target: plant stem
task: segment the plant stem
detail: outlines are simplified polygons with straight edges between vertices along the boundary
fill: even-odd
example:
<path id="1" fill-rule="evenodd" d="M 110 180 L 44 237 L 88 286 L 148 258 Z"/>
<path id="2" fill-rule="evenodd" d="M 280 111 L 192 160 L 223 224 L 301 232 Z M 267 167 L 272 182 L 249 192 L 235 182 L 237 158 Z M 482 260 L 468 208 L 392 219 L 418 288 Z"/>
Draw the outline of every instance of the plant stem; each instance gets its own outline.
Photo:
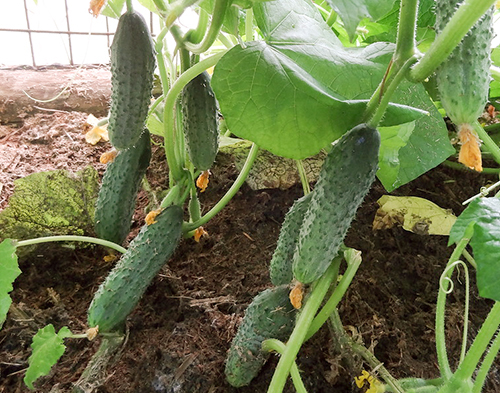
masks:
<path id="1" fill-rule="evenodd" d="M 485 356 L 481 365 L 477 373 L 473 386 L 472 393 L 479 393 L 481 392 L 485 382 L 485 380 L 492 365 L 500 349 L 500 331 L 497 330 L 496 336 L 488 351 Z"/>
<path id="2" fill-rule="evenodd" d="M 246 10 L 245 29 L 245 41 L 252 41 L 253 39 L 253 23 L 254 19 L 253 8 L 250 8 Z"/>
<path id="3" fill-rule="evenodd" d="M 97 238 L 85 236 L 71 235 L 60 235 L 58 236 L 51 236 L 25 240 L 20 241 L 16 242 L 18 247 L 31 245 L 51 242 L 68 241 L 75 241 L 91 243 L 98 244 L 106 247 L 111 248 L 121 253 L 125 253 L 127 250 L 119 245 L 115 243 L 105 240 Z"/>
<path id="4" fill-rule="evenodd" d="M 442 164 L 448 167 L 459 170 L 466 171 L 472 171 L 470 172 L 474 171 L 466 167 L 462 164 L 452 161 L 447 160 L 442 163 Z M 487 174 L 499 174 L 500 172 L 500 168 L 483 168 L 482 173 Z"/>
<path id="5" fill-rule="evenodd" d="M 126 2 L 127 12 L 131 12 L 133 11 L 132 0 L 126 0 Z"/>
<path id="6" fill-rule="evenodd" d="M 475 371 L 478 364 L 493 337 L 497 331 L 500 325 L 500 302 L 495 302 L 486 319 L 483 323 L 470 348 L 465 358 L 451 378 L 439 391 L 439 393 L 455 393 L 456 386 L 470 379 Z M 484 369 L 482 373 L 486 372 Z"/>
<path id="7" fill-rule="evenodd" d="M 438 35 L 425 54 L 409 73 L 409 78 L 415 82 L 422 82 L 432 74 L 441 63 L 445 61 L 455 48 L 474 25 L 487 11 L 490 7 L 496 3 L 496 0 L 465 0 L 459 7 L 442 32 Z"/>
<path id="8" fill-rule="evenodd" d="M 191 52 L 195 54 L 200 54 L 206 52 L 212 45 L 218 36 L 223 23 L 224 17 L 227 9 L 231 6 L 232 0 L 216 0 L 212 14 L 212 19 L 207 33 L 203 39 L 199 44 L 195 44 L 188 42 L 184 42 L 184 47 Z"/>
<path id="9" fill-rule="evenodd" d="M 415 38 L 415 34 L 418 6 L 418 0 L 401 0 L 397 37 L 394 58 L 394 62 L 397 67 L 402 66 L 410 58 L 414 56 L 416 52 Z"/>
<path id="10" fill-rule="evenodd" d="M 193 230 L 203 225 L 211 219 L 224 208 L 227 204 L 234 196 L 243 184 L 256 158 L 259 149 L 257 145 L 253 144 L 248 155 L 244 165 L 240 173 L 237 178 L 233 184 L 224 196 L 218 201 L 216 205 L 199 220 L 192 223 L 185 223 L 183 226 L 183 232 L 188 232 Z"/>
<path id="11" fill-rule="evenodd" d="M 495 161 L 500 165 L 500 149 L 499 147 L 479 123 L 480 122 L 476 121 L 471 124 L 473 128 L 476 132 L 483 143 L 487 151 L 491 153 Z"/>
<path id="12" fill-rule="evenodd" d="M 301 378 L 300 373 L 297 366 L 295 360 L 291 366 L 290 373 L 294 386 L 297 392 L 298 393 L 307 393 L 306 389 Z M 263 341 L 262 346 L 262 350 L 267 352 L 274 351 L 282 355 L 286 347 L 284 343 L 279 340 L 273 339 L 268 339 Z"/>
<path id="13" fill-rule="evenodd" d="M 308 195 L 311 191 L 308 179 L 307 180 L 307 175 L 304 168 L 302 160 L 295 160 L 297 168 L 303 189 L 304 195 Z"/>
<path id="14" fill-rule="evenodd" d="M 278 363 L 271 381 L 268 387 L 268 393 L 278 393 L 282 392 L 292 365 L 308 332 L 311 323 L 316 313 L 336 276 L 336 272 L 341 261 L 341 257 L 336 257 L 332 262 L 330 266 L 327 270 L 315 283 L 315 285 L 300 314 L 297 319 L 295 327 L 288 341 L 285 349 Z"/>
<path id="15" fill-rule="evenodd" d="M 177 139 L 177 135 L 175 125 L 175 113 L 174 109 L 177 98 L 182 91 L 183 88 L 195 77 L 200 74 L 208 68 L 216 64 L 220 58 L 224 55 L 226 51 L 223 51 L 207 58 L 194 65 L 181 75 L 170 88 L 165 98 L 163 123 L 165 128 L 165 147 L 168 165 L 172 173 L 174 180 L 178 182 L 183 178 L 184 174 L 182 168 L 182 164 L 176 161 L 175 148 L 173 144 Z"/>
<path id="16" fill-rule="evenodd" d="M 449 259 L 444 272 L 440 280 L 440 285 L 438 293 L 438 297 L 436 307 L 435 332 L 436 340 L 436 346 L 438 362 L 441 376 L 448 380 L 451 378 L 452 374 L 447 354 L 446 346 L 445 327 L 445 319 L 446 297 L 449 286 L 449 281 L 454 269 L 450 268 L 453 263 L 459 259 L 462 252 L 468 244 L 473 233 L 473 226 L 469 226 L 464 237 L 459 241 Z"/>
<path id="17" fill-rule="evenodd" d="M 346 292 L 362 261 L 361 256 L 356 258 L 352 258 L 348 262 L 348 266 L 340 281 L 328 300 L 320 311 L 312 321 L 305 340 L 306 341 L 314 335 L 328 319 L 331 314 L 335 311 L 340 301 Z"/>

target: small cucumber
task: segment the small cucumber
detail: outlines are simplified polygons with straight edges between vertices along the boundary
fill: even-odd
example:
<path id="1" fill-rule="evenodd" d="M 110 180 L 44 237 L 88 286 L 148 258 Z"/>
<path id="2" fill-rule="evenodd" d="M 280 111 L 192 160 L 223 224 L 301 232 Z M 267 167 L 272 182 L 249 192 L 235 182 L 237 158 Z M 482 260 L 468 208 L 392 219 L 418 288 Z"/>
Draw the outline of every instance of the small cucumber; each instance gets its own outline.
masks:
<path id="1" fill-rule="evenodd" d="M 380 144 L 380 136 L 377 130 L 365 124 L 361 124 L 353 128 L 334 144 L 324 162 L 301 226 L 297 245 L 293 259 L 293 272 L 296 279 L 305 284 L 311 283 L 320 277 L 327 269 L 336 255 L 349 228 L 359 206 L 368 192 L 374 180 L 378 165 L 378 155 Z"/>
<path id="2" fill-rule="evenodd" d="M 163 210 L 157 217 L 155 224 L 145 225 L 131 243 L 126 253 L 123 254 L 120 260 L 97 290 L 88 310 L 88 323 L 90 327 L 98 327 L 100 332 L 109 332 L 121 329 L 128 315 L 135 307 L 149 285 L 160 269 L 172 255 L 180 240 L 182 232 L 183 209 L 175 204 Z"/>
<path id="3" fill-rule="evenodd" d="M 215 159 L 218 149 L 218 143 L 219 135 L 217 117 L 217 102 L 210 84 L 210 78 L 207 72 L 203 72 L 187 84 L 183 90 L 181 100 L 183 119 L 183 125 L 188 153 L 191 161 L 196 168 L 202 171 L 210 169 Z"/>
<path id="4" fill-rule="evenodd" d="M 130 231 L 132 217 L 136 206 L 136 198 L 151 158 L 151 147 L 149 130 L 145 130 L 136 144 L 128 149 L 119 151 L 114 160 L 108 164 L 102 182 L 97 201 L 95 213 L 95 232 L 101 238 L 119 244 L 123 243 Z"/>
<path id="5" fill-rule="evenodd" d="M 312 194 L 310 193 L 296 200 L 286 215 L 279 234 L 278 242 L 270 263 L 270 274 L 271 282 L 275 285 L 289 284 L 293 278 L 292 264 L 293 260 L 293 256 L 298 242 L 298 238 L 305 212 L 307 211 Z"/>
<path id="6" fill-rule="evenodd" d="M 226 363 L 225 372 L 228 381 L 232 386 L 237 387 L 248 385 L 259 372 L 269 355 L 261 350 L 262 342 L 267 339 L 273 338 L 286 341 L 294 328 L 296 311 L 288 299 L 289 287 L 285 285 L 265 290 L 256 296 L 248 307 L 242 322 L 229 350 Z"/>
<path id="7" fill-rule="evenodd" d="M 142 133 L 150 102 L 153 83 L 153 75 L 155 67 L 155 55 L 153 42 L 145 20 L 140 14 L 134 11 L 128 11 L 120 17 L 111 48 L 112 93 L 108 129 L 109 137 L 113 146 L 118 149 L 127 149 L 136 143 Z"/>

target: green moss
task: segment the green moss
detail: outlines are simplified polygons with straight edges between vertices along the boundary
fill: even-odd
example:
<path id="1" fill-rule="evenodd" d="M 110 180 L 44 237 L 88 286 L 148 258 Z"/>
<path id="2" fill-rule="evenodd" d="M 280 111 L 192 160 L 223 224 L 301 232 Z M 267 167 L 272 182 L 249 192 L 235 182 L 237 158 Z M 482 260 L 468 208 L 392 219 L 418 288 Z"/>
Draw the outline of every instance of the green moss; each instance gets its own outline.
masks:
<path id="1" fill-rule="evenodd" d="M 94 210 L 99 184 L 98 174 L 94 168 L 90 166 L 76 173 L 72 173 L 65 170 L 58 170 L 35 173 L 14 181 L 15 187 L 14 193 L 9 200 L 9 206 L 0 213 L 0 239 L 11 238 L 20 240 L 55 235 L 80 235 L 92 233 Z"/>

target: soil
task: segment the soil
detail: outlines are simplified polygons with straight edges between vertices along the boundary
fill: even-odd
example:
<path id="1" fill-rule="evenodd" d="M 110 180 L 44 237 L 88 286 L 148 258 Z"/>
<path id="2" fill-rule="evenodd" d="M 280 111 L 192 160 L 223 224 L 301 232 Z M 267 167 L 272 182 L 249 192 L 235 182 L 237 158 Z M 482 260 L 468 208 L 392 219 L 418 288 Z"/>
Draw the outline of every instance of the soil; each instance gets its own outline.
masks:
<path id="1" fill-rule="evenodd" d="M 239 389 L 231 388 L 224 379 L 224 359 L 245 309 L 255 295 L 270 286 L 268 267 L 285 213 L 302 191 L 298 185 L 287 190 L 267 189 L 253 192 L 246 184 L 224 210 L 204 227 L 210 235 L 197 243 L 190 239 L 184 239 L 172 258 L 153 282 L 138 306 L 128 319 L 128 337 L 117 361 L 108 369 L 104 384 L 95 391 L 101 393 L 130 392 L 211 392 L 265 392 L 278 358 L 273 356 L 250 386 Z M 360 209 L 345 242 L 349 246 L 362 251 L 363 262 L 340 307 L 341 318 L 350 334 L 369 348 L 396 378 L 411 377 L 433 378 L 438 376 L 434 336 L 434 315 L 439 277 L 451 253 L 446 237 L 419 235 L 396 228 L 373 232 L 372 227 L 378 198 L 386 192 L 377 182 Z M 21 274 L 14 284 L 13 306 L 0 334 L 0 393 L 28 392 L 22 381 L 30 352 L 31 339 L 38 329 L 51 322 L 58 329 L 66 325 L 74 332 L 84 332 L 86 328 L 86 310 L 97 287 L 114 264 L 105 261 L 106 251 L 100 247 L 73 249 L 54 244 L 42 247 L 20 261 Z M 105 168 L 99 161 L 100 154 L 110 149 L 109 142 L 91 146 L 85 142 L 81 128 L 87 114 L 61 111 L 27 118 L 20 127 L 0 126 L 0 209 L 4 209 L 13 190 L 13 180 L 38 171 L 64 168 L 75 172 L 90 164 L 102 174 Z M 335 350 L 335 342 L 326 326 L 303 347 L 297 361 L 308 392 L 362 392 L 354 385 L 354 377 L 360 375 L 363 365 L 358 359 L 353 362 Z M 493 179 L 485 175 L 440 166 L 392 194 L 424 197 L 458 215 L 463 209 L 461 203 Z M 49 375 L 37 381 L 37 392 L 70 391 L 99 345 L 99 341 L 68 340 L 66 352 Z M 464 287 L 462 279 L 448 298 L 447 323 L 448 346 L 453 364 L 457 362 L 462 334 L 464 303 Z M 237 175 L 235 167 L 220 160 L 213 169 L 209 188 L 200 196 L 204 211 L 213 206 L 231 185 Z M 155 146 L 152 164 L 146 176 L 154 189 L 166 188 L 167 174 L 162 150 Z M 475 336 L 491 305 L 472 289 L 469 341 Z M 131 237 L 142 224 L 149 196 L 141 191 Z M 490 373 L 485 392 L 500 392 L 500 378 L 497 364 Z M 285 391 L 293 393 L 294 389 L 289 383 Z"/>

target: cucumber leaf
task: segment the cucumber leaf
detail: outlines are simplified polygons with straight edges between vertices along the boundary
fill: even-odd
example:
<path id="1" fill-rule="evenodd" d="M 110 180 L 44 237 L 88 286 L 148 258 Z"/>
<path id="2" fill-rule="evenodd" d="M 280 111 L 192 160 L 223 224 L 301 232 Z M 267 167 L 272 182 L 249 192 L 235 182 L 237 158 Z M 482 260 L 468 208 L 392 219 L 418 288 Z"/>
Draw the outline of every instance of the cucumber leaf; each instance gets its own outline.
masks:
<path id="1" fill-rule="evenodd" d="M 62 327 L 56 335 L 54 325 L 49 324 L 37 332 L 33 339 L 31 347 L 33 351 L 29 359 L 29 365 L 24 380 L 29 389 L 34 389 L 33 382 L 40 377 L 48 374 L 53 366 L 63 354 L 66 348 L 63 342 L 63 339 L 72 335 L 71 331 L 66 327 Z"/>
<path id="2" fill-rule="evenodd" d="M 368 99 L 383 77 L 394 48 L 393 44 L 379 43 L 363 48 L 344 48 L 311 2 L 299 0 L 276 0 L 254 5 L 256 20 L 265 40 L 234 47 L 221 59 L 215 68 L 212 84 L 229 129 L 237 136 L 253 141 L 263 148 L 277 155 L 290 158 L 301 159 L 315 154 L 355 125 L 359 124 Z M 385 119 L 385 125 L 406 123 L 422 116 L 423 111 L 401 105 L 392 104 L 388 109 Z"/>
<path id="3" fill-rule="evenodd" d="M 450 234 L 449 244 L 457 242 L 463 237 L 468 226 L 474 222 L 474 232 L 470 244 L 473 250 L 475 260 L 477 264 L 477 270 L 476 274 L 479 293 L 482 297 L 495 300 L 500 302 L 500 287 L 497 282 L 500 282 L 500 199 L 496 198 L 483 198 L 472 201 L 466 209 L 458 218 Z"/>
<path id="4" fill-rule="evenodd" d="M 357 27 L 360 21 L 366 17 L 370 18 L 375 21 L 389 13 L 393 7 L 394 3 L 394 0 L 352 0 L 348 1 L 342 0 L 327 0 L 327 2 L 340 16 L 351 41 L 354 39 Z"/>
<path id="5" fill-rule="evenodd" d="M 9 294 L 13 289 L 12 284 L 21 273 L 21 271 L 18 266 L 18 259 L 16 253 L 17 248 L 15 242 L 10 239 L 5 239 L 0 244 L 0 329 L 6 319 L 6 316 L 12 302 L 11 298 Z"/>
<path id="6" fill-rule="evenodd" d="M 101 15 L 117 19 L 121 16 L 124 4 L 125 4 L 125 0 L 108 0 L 105 7 L 104 8 L 101 13 Z"/>
<path id="7" fill-rule="evenodd" d="M 377 174 L 387 191 L 390 192 L 414 179 L 443 162 L 447 158 L 456 152 L 449 140 L 447 127 L 441 115 L 427 94 L 422 84 L 416 84 L 405 82 L 400 85 L 392 98 L 397 102 L 410 106 L 420 108 L 427 111 L 429 115 L 418 118 L 415 122 L 414 128 L 410 131 L 407 124 L 395 127 L 390 131 L 381 128 L 382 143 L 381 147 L 380 168 Z M 392 137 L 397 130 L 399 141 Z"/>

